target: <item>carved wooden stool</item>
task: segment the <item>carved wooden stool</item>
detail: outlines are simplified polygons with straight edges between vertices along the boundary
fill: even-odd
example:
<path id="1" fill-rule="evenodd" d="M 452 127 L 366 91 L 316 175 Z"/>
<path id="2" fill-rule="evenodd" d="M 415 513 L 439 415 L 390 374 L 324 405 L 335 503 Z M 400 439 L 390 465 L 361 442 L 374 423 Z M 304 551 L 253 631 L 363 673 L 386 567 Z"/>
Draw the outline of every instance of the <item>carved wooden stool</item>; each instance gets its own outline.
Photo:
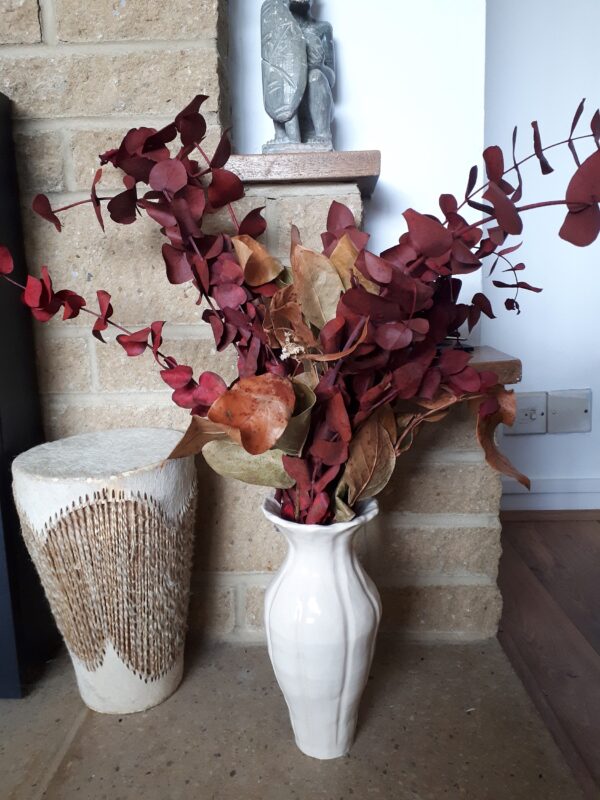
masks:
<path id="1" fill-rule="evenodd" d="M 130 429 L 80 435 L 37 447 L 17 457 L 13 464 L 13 489 L 27 547 L 40 576 L 57 623 L 71 655 L 81 696 L 89 707 L 100 712 L 120 714 L 141 711 L 161 702 L 174 692 L 181 680 L 190 581 L 196 492 L 196 475 L 193 458 L 164 462 L 179 439 L 179 432 L 161 429 Z"/>

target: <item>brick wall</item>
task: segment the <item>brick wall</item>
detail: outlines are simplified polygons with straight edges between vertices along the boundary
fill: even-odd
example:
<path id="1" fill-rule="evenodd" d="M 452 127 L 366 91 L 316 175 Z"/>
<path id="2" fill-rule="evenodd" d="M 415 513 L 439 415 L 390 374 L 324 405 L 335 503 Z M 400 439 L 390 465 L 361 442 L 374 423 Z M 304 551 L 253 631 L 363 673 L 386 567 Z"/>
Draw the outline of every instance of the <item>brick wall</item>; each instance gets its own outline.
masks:
<path id="1" fill-rule="evenodd" d="M 135 328 L 155 319 L 169 319 L 165 350 L 199 370 L 212 369 L 231 379 L 234 374 L 233 356 L 216 355 L 209 329 L 201 323 L 194 291 L 166 283 L 157 227 L 146 220 L 131 227 L 108 225 L 105 237 L 87 206 L 68 214 L 62 235 L 27 210 L 34 191 L 49 192 L 54 205 L 85 197 L 97 164 L 97 153 L 118 143 L 126 130 L 139 124 L 163 125 L 198 92 L 206 93 L 210 141 L 215 143 L 228 119 L 225 0 L 171 0 L 170 4 L 137 0 L 39 0 L 0 0 L 0 89 L 14 100 L 27 255 L 32 272 L 48 262 L 58 287 L 68 286 L 91 298 L 99 287 L 111 291 L 118 321 Z M 361 553 L 385 600 L 384 630 L 428 638 L 479 638 L 495 634 L 501 604 L 495 582 L 499 548 L 499 480 L 485 467 L 472 434 L 473 422 L 459 415 L 449 422 L 426 431 L 415 451 L 400 463 L 396 477 L 382 498 L 382 514 L 360 542 Z M 47 435 L 50 439 L 85 431 L 124 426 L 187 426 L 187 413 L 175 407 L 149 359 L 128 359 L 116 344 L 100 345 L 90 335 L 87 320 L 80 318 L 66 325 L 58 322 L 36 327 L 39 374 Z M 262 600 L 264 589 L 284 556 L 284 543 L 259 513 L 264 490 L 222 480 L 200 463 L 200 501 L 190 626 L 222 638 L 262 641 Z M 341 200 L 361 218 L 362 204 L 357 186 L 349 184 L 253 186 L 238 212 L 264 204 L 269 227 L 266 243 L 275 255 L 288 259 L 290 222 L 299 225 L 306 245 L 317 247 L 331 200 Z M 119 179 L 107 170 L 105 194 L 117 189 Z M 226 227 L 227 215 L 214 222 Z"/>

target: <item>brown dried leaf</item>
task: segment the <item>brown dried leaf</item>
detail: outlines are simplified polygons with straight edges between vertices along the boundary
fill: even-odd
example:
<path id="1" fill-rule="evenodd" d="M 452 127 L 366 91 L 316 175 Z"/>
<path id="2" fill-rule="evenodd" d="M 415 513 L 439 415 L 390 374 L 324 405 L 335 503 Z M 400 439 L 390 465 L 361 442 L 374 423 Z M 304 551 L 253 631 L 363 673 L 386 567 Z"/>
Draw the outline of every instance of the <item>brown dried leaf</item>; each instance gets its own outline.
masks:
<path id="1" fill-rule="evenodd" d="M 345 290 L 352 288 L 352 277 L 356 278 L 360 284 L 369 292 L 373 294 L 379 295 L 380 291 L 379 286 L 368 279 L 355 266 L 359 251 L 354 244 L 348 235 L 345 233 L 336 246 L 330 257 L 331 262 L 335 268 L 343 284 Z"/>
<path id="2" fill-rule="evenodd" d="M 320 330 L 329 321 L 335 317 L 340 296 L 344 290 L 343 283 L 331 261 L 323 255 L 297 244 L 292 247 L 292 266 L 295 290 L 305 319 Z"/>
<path id="3" fill-rule="evenodd" d="M 508 476 L 514 478 L 527 489 L 531 488 L 530 479 L 516 469 L 505 455 L 500 452 L 495 441 L 494 435 L 498 424 L 513 425 L 516 415 L 516 398 L 514 392 L 502 388 L 495 394 L 500 407 L 498 411 L 483 418 L 478 415 L 477 426 L 477 438 L 484 452 L 486 460 L 490 466 Z"/>
<path id="4" fill-rule="evenodd" d="M 273 280 L 282 273 L 284 268 L 280 261 L 269 254 L 265 247 L 248 235 L 243 234 L 231 238 L 239 262 L 244 272 L 244 279 L 249 286 L 260 286 Z"/>
<path id="5" fill-rule="evenodd" d="M 199 454 L 204 446 L 209 442 L 218 439 L 224 439 L 228 438 L 228 428 L 222 425 L 216 424 L 205 418 L 197 416 L 193 416 L 189 426 L 182 438 L 168 457 L 168 460 L 178 459 Z"/>
<path id="6" fill-rule="evenodd" d="M 304 381 L 294 378 L 292 382 L 296 398 L 296 403 L 293 414 L 283 434 L 276 443 L 276 448 L 288 455 L 298 456 L 302 452 L 310 427 L 312 409 L 316 403 L 316 396 L 313 390 Z"/>
<path id="7" fill-rule="evenodd" d="M 396 459 L 394 444 L 396 436 L 396 421 L 391 407 L 387 405 L 381 407 L 366 420 L 352 440 L 347 464 L 335 494 L 348 506 L 352 507 L 361 499 L 373 497 L 383 490 L 392 476 Z"/>
<path id="8" fill-rule="evenodd" d="M 284 432 L 292 415 L 296 400 L 291 380 L 268 373 L 263 375 L 243 378 L 214 402 L 209 411 L 208 418 L 213 422 L 239 430 L 242 445 L 250 454 L 257 455 L 263 453 L 272 448 Z"/>

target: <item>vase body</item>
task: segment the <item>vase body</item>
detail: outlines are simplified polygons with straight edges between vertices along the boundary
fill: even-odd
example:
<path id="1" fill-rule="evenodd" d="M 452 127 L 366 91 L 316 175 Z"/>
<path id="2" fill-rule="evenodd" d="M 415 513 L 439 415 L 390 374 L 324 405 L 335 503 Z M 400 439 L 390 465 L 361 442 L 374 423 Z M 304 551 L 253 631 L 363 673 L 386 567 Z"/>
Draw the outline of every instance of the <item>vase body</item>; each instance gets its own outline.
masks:
<path id="1" fill-rule="evenodd" d="M 369 674 L 381 613 L 381 603 L 377 589 L 362 567 L 354 550 L 353 540 L 360 527 L 377 515 L 377 501 L 369 500 L 359 509 L 360 515 L 350 522 L 325 526 L 297 524 L 280 519 L 278 504 L 267 499 L 263 509 L 266 516 L 288 540 L 288 552 L 285 560 L 265 594 L 265 622 L 269 652 L 277 680 L 287 703 L 297 745 L 306 755 L 323 760 L 341 757 L 349 751 L 354 739 L 359 703 Z"/>
<path id="2" fill-rule="evenodd" d="M 13 461 L 13 488 L 25 543 L 39 574 L 53 614 L 71 657 L 82 700 L 95 711 L 111 714 L 126 714 L 145 710 L 167 699 L 181 682 L 192 556 L 196 482 L 193 458 L 164 461 L 180 437 L 178 431 L 133 429 L 80 435 L 34 448 Z"/>

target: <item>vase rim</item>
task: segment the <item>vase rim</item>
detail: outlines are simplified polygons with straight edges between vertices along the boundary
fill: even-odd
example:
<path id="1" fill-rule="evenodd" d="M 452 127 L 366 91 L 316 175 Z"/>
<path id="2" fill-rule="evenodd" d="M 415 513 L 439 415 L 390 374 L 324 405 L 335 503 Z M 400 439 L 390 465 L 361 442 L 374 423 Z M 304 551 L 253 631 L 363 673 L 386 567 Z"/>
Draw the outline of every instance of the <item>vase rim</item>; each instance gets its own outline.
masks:
<path id="1" fill-rule="evenodd" d="M 361 501 L 357 504 L 357 514 L 352 520 L 324 525 L 299 523 L 282 518 L 280 505 L 272 496 L 266 498 L 262 506 L 262 511 L 266 518 L 276 526 L 281 526 L 299 533 L 311 533 L 319 531 L 330 535 L 344 532 L 362 526 L 374 518 L 379 512 L 379 506 L 376 499 L 372 498 Z"/>

